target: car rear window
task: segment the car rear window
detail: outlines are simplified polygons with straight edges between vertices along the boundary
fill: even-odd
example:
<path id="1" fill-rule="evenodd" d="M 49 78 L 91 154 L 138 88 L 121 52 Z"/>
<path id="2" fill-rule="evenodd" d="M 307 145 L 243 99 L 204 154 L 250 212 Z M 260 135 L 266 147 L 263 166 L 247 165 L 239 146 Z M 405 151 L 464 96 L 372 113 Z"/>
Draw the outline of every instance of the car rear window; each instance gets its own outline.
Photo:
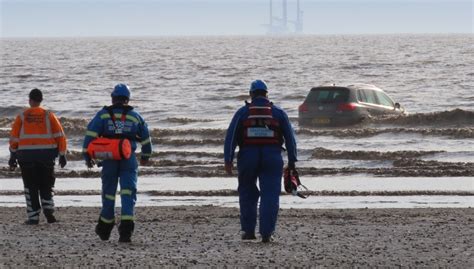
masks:
<path id="1" fill-rule="evenodd" d="M 347 102 L 349 98 L 349 89 L 345 88 L 316 88 L 311 90 L 311 91 L 307 97 L 306 101 L 310 103 L 327 104 L 340 103 Z"/>

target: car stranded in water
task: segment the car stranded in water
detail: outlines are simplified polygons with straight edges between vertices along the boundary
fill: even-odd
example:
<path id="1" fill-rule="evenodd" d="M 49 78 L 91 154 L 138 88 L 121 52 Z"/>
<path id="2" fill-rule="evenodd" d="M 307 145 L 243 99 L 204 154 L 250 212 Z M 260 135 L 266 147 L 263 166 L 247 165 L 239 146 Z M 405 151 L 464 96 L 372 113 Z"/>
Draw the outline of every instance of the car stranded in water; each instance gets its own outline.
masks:
<path id="1" fill-rule="evenodd" d="M 380 115 L 400 115 L 406 113 L 399 103 L 394 102 L 384 91 L 375 86 L 367 84 L 354 84 L 343 87 L 334 85 L 315 87 L 311 89 L 303 103 L 299 107 L 299 124 L 302 126 L 308 125 L 319 126 L 329 126 L 348 125 L 360 123 L 372 117 Z"/>

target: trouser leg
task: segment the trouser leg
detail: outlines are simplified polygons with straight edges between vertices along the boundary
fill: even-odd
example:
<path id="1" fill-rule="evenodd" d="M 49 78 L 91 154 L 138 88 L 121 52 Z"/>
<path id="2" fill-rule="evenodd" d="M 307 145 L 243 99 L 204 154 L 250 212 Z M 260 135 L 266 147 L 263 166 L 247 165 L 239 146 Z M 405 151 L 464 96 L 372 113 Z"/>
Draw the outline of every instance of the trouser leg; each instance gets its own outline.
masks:
<path id="1" fill-rule="evenodd" d="M 239 196 L 240 214 L 241 230 L 244 232 L 253 234 L 255 231 L 257 215 L 257 210 L 259 195 L 259 191 L 256 185 L 259 160 L 258 152 L 244 149 L 239 152 L 237 167 L 238 165 L 238 188 Z"/>
<path id="2" fill-rule="evenodd" d="M 281 191 L 281 182 L 283 166 L 283 161 L 280 150 L 271 148 L 264 151 L 261 169 L 259 173 L 259 182 L 261 199 L 260 204 L 259 217 L 260 223 L 259 230 L 262 237 L 270 236 L 275 230 L 279 207 L 279 199 Z"/>
<path id="3" fill-rule="evenodd" d="M 121 176 L 120 181 L 121 188 L 120 193 L 122 207 L 121 210 L 121 220 L 134 220 L 134 210 L 137 198 L 137 176 L 136 171 L 131 171 L 125 176 Z"/>
<path id="4" fill-rule="evenodd" d="M 138 166 L 137 161 L 135 155 L 131 155 L 130 159 L 121 161 L 120 174 L 120 185 L 121 189 L 120 194 L 122 206 L 121 213 L 121 220 L 134 220 L 134 208 L 136 203 L 137 195 L 137 186 Z"/>
<path id="5" fill-rule="evenodd" d="M 47 163 L 39 163 L 38 165 L 39 175 L 40 173 L 39 189 L 41 200 L 41 204 L 43 209 L 43 213 L 47 216 L 53 215 L 54 211 L 53 189 L 55 184 L 54 169 L 54 162 L 49 162 Z"/>
<path id="6" fill-rule="evenodd" d="M 119 170 L 119 161 L 108 160 L 103 162 L 102 177 L 102 209 L 100 215 L 102 221 L 106 223 L 114 223 L 115 217 L 114 211 L 115 209 L 115 201 L 118 182 Z"/>
<path id="7" fill-rule="evenodd" d="M 137 161 L 135 155 L 132 155 L 130 159 L 122 161 L 120 169 L 120 184 L 121 188 L 120 193 L 122 207 L 121 210 L 121 219 L 119 227 L 120 238 L 119 241 L 122 242 L 130 242 L 130 238 L 134 230 L 134 210 L 137 198 L 137 184 L 138 166 Z"/>
<path id="8" fill-rule="evenodd" d="M 115 199 L 118 180 L 119 162 L 111 160 L 103 161 L 102 176 L 102 207 L 99 219 L 97 224 L 95 228 L 95 233 L 99 236 L 101 240 L 108 240 L 115 223 L 115 218 L 114 214 L 115 206 Z"/>
<path id="9" fill-rule="evenodd" d="M 24 187 L 24 192 L 26 200 L 27 210 L 27 216 L 29 221 L 35 222 L 39 222 L 39 217 L 41 210 L 39 199 L 39 186 L 38 181 L 39 181 L 37 169 L 35 163 L 31 162 L 20 162 L 21 171 Z"/>

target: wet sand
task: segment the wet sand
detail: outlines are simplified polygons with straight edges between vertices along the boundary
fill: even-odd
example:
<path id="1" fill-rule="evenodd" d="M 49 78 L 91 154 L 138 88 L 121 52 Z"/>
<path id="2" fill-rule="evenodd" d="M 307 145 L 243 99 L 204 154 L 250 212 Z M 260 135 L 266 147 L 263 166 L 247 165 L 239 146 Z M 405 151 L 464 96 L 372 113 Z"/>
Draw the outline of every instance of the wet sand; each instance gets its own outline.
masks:
<path id="1" fill-rule="evenodd" d="M 99 208 L 61 208 L 57 210 L 58 223 L 48 225 L 43 218 L 38 226 L 22 225 L 26 208 L 0 208 L 0 245 L 0 268 L 49 267 L 164 267 L 191 266 L 206 267 L 211 266 L 318 267 L 332 268 L 337 267 L 435 267 L 474 268 L 473 245 L 474 209 L 381 209 L 303 210 L 287 209 L 281 210 L 275 241 L 269 244 L 263 244 L 258 240 L 251 242 L 240 241 L 238 208 L 200 207 L 137 207 L 137 224 L 132 244 L 118 244 L 118 231 L 114 229 L 110 241 L 102 242 L 93 232 Z"/>

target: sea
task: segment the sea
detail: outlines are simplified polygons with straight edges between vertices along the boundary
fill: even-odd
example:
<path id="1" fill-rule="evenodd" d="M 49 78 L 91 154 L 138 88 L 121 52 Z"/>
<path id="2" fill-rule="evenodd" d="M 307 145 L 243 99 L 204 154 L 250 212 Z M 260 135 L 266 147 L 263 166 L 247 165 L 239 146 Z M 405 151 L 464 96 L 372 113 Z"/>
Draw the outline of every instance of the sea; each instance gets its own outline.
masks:
<path id="1" fill-rule="evenodd" d="M 57 168 L 56 201 L 58 206 L 100 206 L 100 168 L 87 169 L 80 155 L 87 123 L 103 106 L 111 103 L 110 94 L 115 84 L 127 83 L 132 92 L 130 104 L 144 117 L 152 133 L 154 149 L 153 161 L 150 166 L 140 168 L 137 206 L 170 205 L 208 205 L 238 207 L 237 176 L 227 177 L 223 170 L 223 142 L 226 130 L 233 115 L 249 98 L 248 91 L 251 81 L 262 78 L 268 83 L 271 102 L 287 111 L 297 137 L 299 159 L 297 163 L 303 184 L 308 188 L 306 200 L 282 192 L 281 203 L 282 208 L 356 208 L 473 207 L 474 201 L 474 34 L 395 34 L 390 35 L 260 36 L 65 38 L 36 38 L 0 39 L 0 88 L 4 97 L 0 99 L 0 206 L 24 206 L 23 188 L 19 171 L 11 172 L 7 168 L 9 131 L 14 118 L 28 106 L 28 92 L 34 88 L 42 89 L 44 96 L 43 105 L 55 113 L 63 123 L 69 142 L 69 162 L 65 169 Z M 404 107 L 408 115 L 375 118 L 363 124 L 346 127 L 303 127 L 298 125 L 298 108 L 312 87 L 323 85 L 349 85 L 356 83 L 375 84 Z"/>

